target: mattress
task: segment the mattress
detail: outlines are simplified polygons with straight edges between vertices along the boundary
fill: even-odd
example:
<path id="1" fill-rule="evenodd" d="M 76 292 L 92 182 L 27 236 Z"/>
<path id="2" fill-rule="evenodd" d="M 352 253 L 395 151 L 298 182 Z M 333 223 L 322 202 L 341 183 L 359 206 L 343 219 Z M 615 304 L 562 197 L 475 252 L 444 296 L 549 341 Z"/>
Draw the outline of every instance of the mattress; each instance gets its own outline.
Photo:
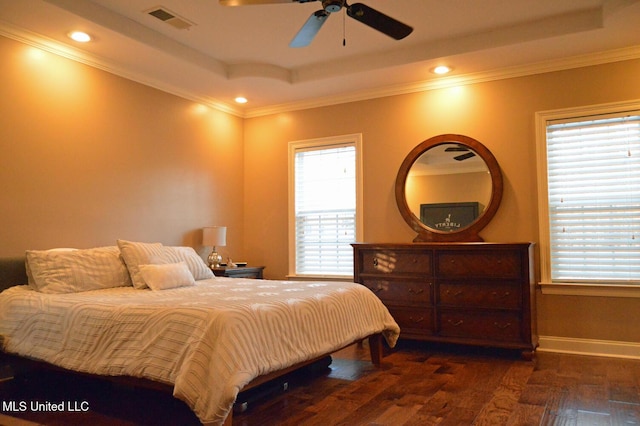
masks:
<path id="1" fill-rule="evenodd" d="M 393 348 L 399 335 L 399 327 L 377 297 L 364 286 L 352 283 L 256 280 L 218 277 L 199 281 L 193 286 L 160 291 L 138 290 L 131 287 L 114 288 L 67 294 L 42 294 L 26 286 L 14 286 L 0 293 L 0 335 L 4 336 L 4 351 L 44 361 L 71 370 L 100 375 L 139 377 L 174 385 L 173 395 L 186 402 L 204 424 L 221 424 L 230 412 L 238 392 L 253 379 L 332 352 L 374 333 L 381 333 Z"/>

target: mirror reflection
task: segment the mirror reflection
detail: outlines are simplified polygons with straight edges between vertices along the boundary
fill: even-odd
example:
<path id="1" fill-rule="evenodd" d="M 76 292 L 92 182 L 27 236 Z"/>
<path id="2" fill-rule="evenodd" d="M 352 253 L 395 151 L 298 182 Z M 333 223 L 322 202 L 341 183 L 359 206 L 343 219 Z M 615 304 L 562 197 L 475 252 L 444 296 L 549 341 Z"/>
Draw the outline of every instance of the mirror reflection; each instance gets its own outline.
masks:
<path id="1" fill-rule="evenodd" d="M 417 158 L 408 171 L 404 189 L 406 201 L 410 210 L 426 227 L 442 232 L 454 232 L 466 228 L 482 215 L 492 196 L 492 178 L 489 168 L 480 155 L 467 145 L 450 142 L 446 142 L 430 148 Z"/>

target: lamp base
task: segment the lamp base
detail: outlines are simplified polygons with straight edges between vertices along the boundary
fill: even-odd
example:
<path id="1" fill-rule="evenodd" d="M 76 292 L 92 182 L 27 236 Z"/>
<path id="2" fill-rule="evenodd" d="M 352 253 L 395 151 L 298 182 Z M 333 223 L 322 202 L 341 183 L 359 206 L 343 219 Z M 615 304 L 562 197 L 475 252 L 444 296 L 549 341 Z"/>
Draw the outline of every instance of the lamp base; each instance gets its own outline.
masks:
<path id="1" fill-rule="evenodd" d="M 211 268 L 219 268 L 222 261 L 222 256 L 216 252 L 215 247 L 214 247 L 212 251 L 209 255 L 207 259 L 208 261 L 208 266 Z"/>

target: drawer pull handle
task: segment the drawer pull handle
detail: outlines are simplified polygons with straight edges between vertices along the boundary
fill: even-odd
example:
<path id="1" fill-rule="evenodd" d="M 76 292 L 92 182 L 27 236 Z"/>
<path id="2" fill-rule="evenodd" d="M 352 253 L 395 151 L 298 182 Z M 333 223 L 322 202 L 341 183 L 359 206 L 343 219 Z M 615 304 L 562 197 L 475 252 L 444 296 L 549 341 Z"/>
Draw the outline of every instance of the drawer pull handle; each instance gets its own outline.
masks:
<path id="1" fill-rule="evenodd" d="M 496 297 L 502 298 L 506 298 L 506 297 L 510 296 L 510 292 L 508 291 L 505 292 L 501 295 L 498 294 L 498 292 L 494 292 L 496 291 L 492 292 L 492 295 Z"/>
<path id="2" fill-rule="evenodd" d="M 463 320 L 459 320 L 455 322 L 452 320 L 448 320 L 448 323 L 451 325 L 456 327 L 462 325 L 464 321 Z"/>
<path id="3" fill-rule="evenodd" d="M 376 258 L 373 259 L 373 264 L 374 266 L 378 266 L 378 259 Z"/>
<path id="4" fill-rule="evenodd" d="M 500 323 L 496 322 L 495 321 L 494 326 L 500 329 L 506 329 L 510 327 L 511 325 L 511 323 L 507 323 L 509 322 L 502 324 L 498 324 Z"/>
<path id="5" fill-rule="evenodd" d="M 424 317 L 418 317 L 417 319 L 413 319 L 415 318 L 411 316 L 409 317 L 410 321 L 411 321 L 415 323 L 419 323 L 424 321 Z"/>
<path id="6" fill-rule="evenodd" d="M 452 292 L 451 290 L 447 290 L 446 293 L 448 295 L 459 296 L 463 294 L 463 291 L 459 290 L 460 291 Z"/>
<path id="7" fill-rule="evenodd" d="M 423 293 L 424 290 L 422 289 L 421 288 L 416 290 L 417 289 L 409 288 L 408 291 L 410 293 L 415 293 L 417 295 Z"/>
<path id="8" fill-rule="evenodd" d="M 374 293 L 378 293 L 384 290 L 383 286 L 380 285 L 374 289 L 373 290 Z"/>

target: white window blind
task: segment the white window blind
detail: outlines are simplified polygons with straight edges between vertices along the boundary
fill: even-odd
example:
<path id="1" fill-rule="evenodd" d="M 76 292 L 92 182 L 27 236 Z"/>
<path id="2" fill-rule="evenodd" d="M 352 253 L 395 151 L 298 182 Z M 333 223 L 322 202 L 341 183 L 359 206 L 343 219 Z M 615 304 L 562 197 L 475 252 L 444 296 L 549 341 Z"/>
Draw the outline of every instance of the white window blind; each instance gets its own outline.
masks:
<path id="1" fill-rule="evenodd" d="M 295 151 L 295 184 L 295 273 L 314 275 L 353 275 L 353 251 L 351 245 L 356 239 L 356 149 L 352 143 L 345 146 L 338 146 L 309 149 L 300 149 Z"/>
<path id="2" fill-rule="evenodd" d="M 640 116 L 637 111 L 623 115 L 594 117 L 547 123 L 547 160 L 551 264 L 551 278 L 553 282 L 640 283 Z"/>

